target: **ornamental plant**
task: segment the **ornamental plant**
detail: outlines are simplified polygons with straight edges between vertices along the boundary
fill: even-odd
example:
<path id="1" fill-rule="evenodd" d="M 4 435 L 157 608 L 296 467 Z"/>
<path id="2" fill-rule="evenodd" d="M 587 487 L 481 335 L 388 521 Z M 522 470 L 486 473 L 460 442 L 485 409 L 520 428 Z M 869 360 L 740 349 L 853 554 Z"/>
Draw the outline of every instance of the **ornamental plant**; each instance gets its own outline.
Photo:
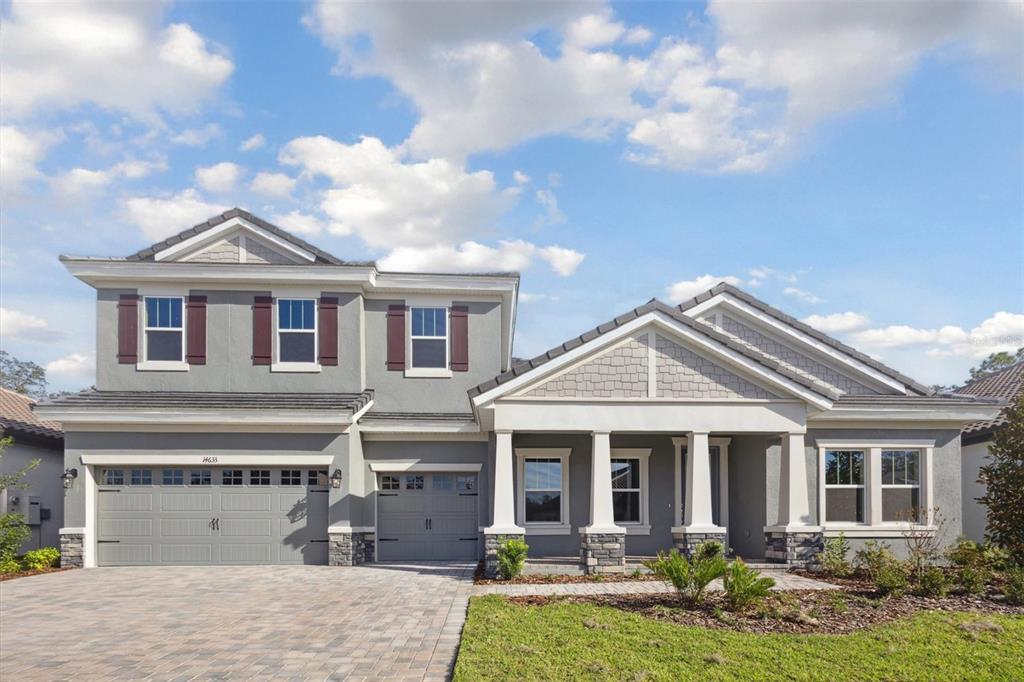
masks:
<path id="1" fill-rule="evenodd" d="M 24 542 L 31 534 L 30 528 L 25 524 L 25 520 L 21 514 L 13 513 L 2 513 L 0 517 L 0 563 L 6 564 L 14 559 Z M 39 465 L 40 460 L 36 459 L 18 471 L 0 474 L 0 491 L 11 489 L 24 489 L 28 486 L 24 481 L 26 474 Z M 0 462 L 3 457 L 3 451 L 13 442 L 10 437 L 0 438 Z"/>
<path id="2" fill-rule="evenodd" d="M 706 593 L 706 588 L 713 580 L 722 576 L 726 568 L 722 544 L 717 542 L 706 542 L 696 547 L 689 558 L 681 554 L 676 548 L 666 552 L 659 552 L 657 559 L 645 563 L 645 565 L 660 578 L 671 583 L 681 600 L 694 604 L 703 603 Z"/>
<path id="3" fill-rule="evenodd" d="M 31 570 L 40 570 L 57 566 L 60 560 L 60 553 L 58 549 L 51 547 L 46 547 L 27 552 L 24 556 L 22 561 L 26 569 Z"/>
<path id="4" fill-rule="evenodd" d="M 510 580 L 518 576 L 522 573 L 529 550 L 529 546 L 522 540 L 511 538 L 502 543 L 497 550 L 497 554 L 499 573 L 503 579 Z"/>
<path id="5" fill-rule="evenodd" d="M 723 583 L 727 600 L 732 608 L 739 611 L 745 610 L 751 606 L 762 602 L 768 595 L 775 582 L 772 578 L 763 575 L 757 570 L 747 566 L 742 559 L 738 558 L 728 566 L 723 576 Z"/>
<path id="6" fill-rule="evenodd" d="M 823 551 L 818 557 L 822 570 L 828 575 L 836 577 L 848 577 L 852 572 L 852 568 L 847 558 L 851 547 L 842 532 L 836 537 L 825 538 Z"/>
<path id="7" fill-rule="evenodd" d="M 987 508 L 986 539 L 1008 550 L 1017 564 L 1024 565 L 1024 392 L 1003 412 L 1008 422 L 996 431 L 989 452 L 989 463 L 980 469 L 979 480 L 986 488 L 986 493 L 979 499 Z"/>

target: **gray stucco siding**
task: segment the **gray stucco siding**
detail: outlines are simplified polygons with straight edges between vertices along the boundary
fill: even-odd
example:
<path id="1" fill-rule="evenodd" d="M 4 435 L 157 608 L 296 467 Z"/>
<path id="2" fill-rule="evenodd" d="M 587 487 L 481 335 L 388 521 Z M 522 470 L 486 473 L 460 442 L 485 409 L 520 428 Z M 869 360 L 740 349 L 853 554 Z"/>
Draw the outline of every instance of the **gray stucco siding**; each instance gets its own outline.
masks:
<path id="1" fill-rule="evenodd" d="M 40 508 L 49 510 L 51 518 L 31 527 L 31 535 L 20 548 L 22 552 L 43 547 L 59 547 L 59 531 L 63 522 L 64 492 L 61 477 L 63 470 L 63 449 L 47 448 L 27 442 L 20 442 L 15 434 L 13 443 L 5 448 L 0 463 L 0 473 L 9 474 L 21 470 L 35 460 L 39 460 L 39 465 L 27 473 L 23 481 L 28 487 L 24 489 L 11 488 L 0 492 L 0 514 L 9 511 L 8 502 L 15 497 L 36 496 L 40 498 Z"/>
<path id="2" fill-rule="evenodd" d="M 736 555 L 749 559 L 759 559 L 765 557 L 765 539 L 763 529 L 766 524 L 768 502 L 767 467 L 767 436 L 734 436 L 729 446 L 728 473 L 729 507 L 728 512 L 728 543 Z"/>
<path id="3" fill-rule="evenodd" d="M 188 371 L 141 371 L 133 364 L 119 364 L 117 357 L 118 331 L 118 301 L 121 294 L 138 293 L 130 289 L 98 289 L 97 294 L 97 388 L 103 390 L 250 392 L 360 392 L 364 387 L 362 364 L 361 294 L 321 291 L 318 295 L 338 297 L 339 360 L 337 366 L 322 366 L 319 372 L 297 373 L 273 372 L 269 366 L 252 365 L 252 306 L 256 295 L 270 295 L 270 291 L 226 291 L 191 289 L 188 294 L 207 296 L 207 332 L 206 365 L 189 365 Z M 144 323 L 140 305 L 140 330 Z M 143 347 L 140 339 L 139 350 L 141 360 Z"/>

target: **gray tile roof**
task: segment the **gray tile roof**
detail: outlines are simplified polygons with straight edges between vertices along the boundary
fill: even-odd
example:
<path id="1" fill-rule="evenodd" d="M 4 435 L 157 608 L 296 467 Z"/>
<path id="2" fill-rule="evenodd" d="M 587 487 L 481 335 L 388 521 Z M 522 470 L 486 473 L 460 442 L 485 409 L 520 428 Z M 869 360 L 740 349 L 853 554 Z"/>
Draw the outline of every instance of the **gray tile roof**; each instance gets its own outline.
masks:
<path id="1" fill-rule="evenodd" d="M 371 262 L 346 262 L 312 245 L 284 230 L 242 209 L 236 207 L 160 242 L 153 244 L 125 258 L 130 261 L 154 260 L 155 254 L 160 251 L 204 232 L 234 218 L 241 218 L 297 246 L 314 254 L 316 264 L 333 265 L 376 265 Z"/>
<path id="2" fill-rule="evenodd" d="M 970 382 L 955 390 L 955 394 L 964 395 L 982 396 L 997 399 L 1001 402 L 1009 403 L 1015 400 L 1024 390 L 1024 362 L 1020 362 L 990 375 Z M 995 430 L 1007 423 L 1006 411 L 1002 411 L 995 419 L 975 422 L 966 426 L 963 431 L 965 441 L 978 442 L 988 439 Z"/>
<path id="3" fill-rule="evenodd" d="M 103 391 L 91 389 L 75 394 L 66 395 L 41 403 L 40 407 L 73 409 L 78 408 L 194 409 L 297 410 L 320 410 L 329 411 L 348 410 L 355 412 L 365 406 L 373 398 L 373 391 L 369 390 L 359 393 L 242 393 L 220 392 L 179 392 Z"/>
<path id="4" fill-rule="evenodd" d="M 921 395 L 931 395 L 933 390 L 857 350 L 758 299 L 735 286 L 722 282 L 706 292 L 682 303 L 678 307 L 680 311 L 685 311 L 719 294 L 727 293 L 768 315 L 795 328 L 813 338 L 832 347 L 889 377 L 904 384 L 912 391 Z"/>
<path id="5" fill-rule="evenodd" d="M 509 370 L 469 390 L 470 399 L 475 397 L 538 367 L 583 344 L 650 312 L 661 312 L 722 346 L 749 358 L 804 387 L 834 401 L 841 393 L 808 378 L 764 353 L 705 323 L 685 315 L 680 308 L 670 306 L 653 298 L 649 302 L 592 329 L 557 346 L 542 354 L 514 366 Z"/>

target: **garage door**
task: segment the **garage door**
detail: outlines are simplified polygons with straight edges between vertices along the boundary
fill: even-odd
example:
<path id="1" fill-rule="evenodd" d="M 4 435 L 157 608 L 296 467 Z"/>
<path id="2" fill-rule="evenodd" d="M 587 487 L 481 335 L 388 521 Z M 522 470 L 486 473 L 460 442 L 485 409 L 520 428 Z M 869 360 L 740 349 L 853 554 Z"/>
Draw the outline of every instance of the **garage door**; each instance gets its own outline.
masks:
<path id="1" fill-rule="evenodd" d="M 478 498 L 476 474 L 432 473 L 428 474 L 379 474 L 377 538 L 378 542 L 378 559 L 383 560 L 473 560 L 478 558 Z"/>
<path id="2" fill-rule="evenodd" d="M 99 565 L 295 564 L 327 564 L 328 479 L 326 470 L 306 469 L 148 468 L 112 468 L 99 471 L 97 493 L 97 561 Z"/>

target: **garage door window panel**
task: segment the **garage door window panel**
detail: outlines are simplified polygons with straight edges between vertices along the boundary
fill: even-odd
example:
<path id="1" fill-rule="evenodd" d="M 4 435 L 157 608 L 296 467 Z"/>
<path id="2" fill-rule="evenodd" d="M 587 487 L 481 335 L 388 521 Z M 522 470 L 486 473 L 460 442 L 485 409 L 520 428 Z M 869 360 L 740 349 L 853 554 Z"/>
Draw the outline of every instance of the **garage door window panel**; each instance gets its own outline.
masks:
<path id="1" fill-rule="evenodd" d="M 322 470 L 308 470 L 308 485 L 313 486 L 325 486 L 329 485 L 328 471 L 326 469 Z"/>
<path id="2" fill-rule="evenodd" d="M 124 470 L 120 469 L 108 469 L 104 471 L 103 485 L 123 485 L 125 480 L 124 474 Z"/>
<path id="3" fill-rule="evenodd" d="M 381 489 L 387 491 L 396 491 L 401 489 L 401 481 L 397 476 L 385 475 L 381 477 Z"/>
<path id="4" fill-rule="evenodd" d="M 420 475 L 405 475 L 405 490 L 424 490 L 424 476 Z"/>
<path id="5" fill-rule="evenodd" d="M 198 470 L 190 470 L 190 485 L 197 486 L 210 486 L 212 483 L 211 471 L 207 469 L 202 469 Z"/>
<path id="6" fill-rule="evenodd" d="M 162 472 L 162 485 L 169 486 L 179 486 L 184 485 L 184 470 L 180 469 L 164 469 Z"/>
<path id="7" fill-rule="evenodd" d="M 281 485 L 290 486 L 295 486 L 302 485 L 302 474 L 301 470 L 281 470 Z"/>
<path id="8" fill-rule="evenodd" d="M 244 482 L 242 470 L 222 470 L 222 485 L 231 487 L 236 486 L 242 486 Z"/>
<path id="9" fill-rule="evenodd" d="M 133 469 L 130 473 L 130 479 L 131 485 L 147 486 L 152 485 L 152 470 L 148 469 Z"/>

